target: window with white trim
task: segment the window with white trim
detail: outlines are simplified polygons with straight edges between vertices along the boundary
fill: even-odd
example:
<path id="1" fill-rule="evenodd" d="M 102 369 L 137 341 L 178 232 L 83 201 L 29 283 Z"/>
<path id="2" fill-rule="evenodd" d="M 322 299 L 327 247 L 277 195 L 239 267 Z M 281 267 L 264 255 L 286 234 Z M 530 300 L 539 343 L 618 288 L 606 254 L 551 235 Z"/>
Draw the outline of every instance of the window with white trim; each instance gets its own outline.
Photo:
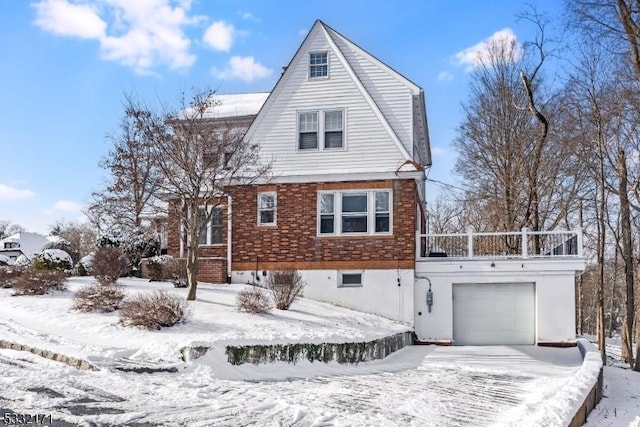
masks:
<path id="1" fill-rule="evenodd" d="M 298 148 L 301 150 L 318 149 L 318 112 L 303 112 L 298 114 L 298 131 L 299 135 Z"/>
<path id="2" fill-rule="evenodd" d="M 324 149 L 343 148 L 343 110 L 337 110 L 335 111 L 324 111 Z"/>
<path id="3" fill-rule="evenodd" d="M 339 287 L 359 287 L 363 286 L 362 277 L 364 273 L 360 271 L 358 272 L 340 272 L 340 279 L 338 283 Z"/>
<path id="4" fill-rule="evenodd" d="M 344 149 L 345 145 L 344 131 L 345 127 L 345 111 L 340 109 L 335 110 L 326 110 L 298 112 L 298 150 L 305 151 L 323 149 L 321 150 Z"/>
<path id="5" fill-rule="evenodd" d="M 318 191 L 318 207 L 317 218 L 319 235 L 379 234 L 391 234 L 392 215 L 391 204 L 392 195 L 391 190 L 344 190 L 342 191 Z"/>
<path id="6" fill-rule="evenodd" d="M 310 52 L 309 57 L 309 78 L 328 77 L 328 52 L 324 51 L 325 52 Z"/>
<path id="7" fill-rule="evenodd" d="M 223 214 L 222 207 L 214 207 L 210 220 L 201 227 L 198 238 L 198 243 L 201 245 L 223 244 Z M 201 206 L 198 210 L 199 217 L 204 219 L 205 212 L 205 208 Z"/>
<path id="8" fill-rule="evenodd" d="M 262 192 L 258 194 L 258 225 L 276 225 L 277 205 L 277 197 L 276 192 Z"/>

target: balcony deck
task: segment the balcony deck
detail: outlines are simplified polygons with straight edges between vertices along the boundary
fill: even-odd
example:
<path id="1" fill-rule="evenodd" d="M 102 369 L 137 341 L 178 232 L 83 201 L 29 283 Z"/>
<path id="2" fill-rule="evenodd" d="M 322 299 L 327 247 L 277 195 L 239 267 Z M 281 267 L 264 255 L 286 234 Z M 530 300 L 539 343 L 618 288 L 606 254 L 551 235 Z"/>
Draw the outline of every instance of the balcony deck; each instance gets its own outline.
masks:
<path id="1" fill-rule="evenodd" d="M 478 260 L 485 259 L 543 259 L 566 257 L 579 259 L 583 258 L 582 230 L 564 231 L 531 231 L 525 228 L 518 232 L 477 233 L 472 231 L 459 234 L 416 234 L 416 261 L 442 261 L 454 259 Z"/>

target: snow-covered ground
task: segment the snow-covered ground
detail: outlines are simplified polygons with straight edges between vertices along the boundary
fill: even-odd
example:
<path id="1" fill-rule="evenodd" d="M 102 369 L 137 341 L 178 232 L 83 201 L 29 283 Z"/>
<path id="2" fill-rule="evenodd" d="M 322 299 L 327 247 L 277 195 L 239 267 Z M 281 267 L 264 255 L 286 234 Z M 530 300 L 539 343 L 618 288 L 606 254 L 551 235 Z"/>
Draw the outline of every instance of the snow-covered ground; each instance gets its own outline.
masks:
<path id="1" fill-rule="evenodd" d="M 0 412 L 51 414 L 58 425 L 182 425 L 197 426 L 286 425 L 307 426 L 340 425 L 489 426 L 564 426 L 580 394 L 582 359 L 577 348 L 560 349 L 529 346 L 457 347 L 416 346 L 405 348 L 380 361 L 349 365 L 311 363 L 229 366 L 220 351 L 228 343 L 273 342 L 334 342 L 372 339 L 408 330 L 407 326 L 384 318 L 303 299 L 295 303 L 290 311 L 257 316 L 235 311 L 235 298 L 242 285 L 201 285 L 198 291 L 198 300 L 193 304 L 194 314 L 189 322 L 159 331 L 148 331 L 118 326 L 116 314 L 85 314 L 69 311 L 73 292 L 92 279 L 72 278 L 69 292 L 42 296 L 10 297 L 10 290 L 0 290 L 0 337 L 90 360 L 103 368 L 99 371 L 82 371 L 24 352 L 0 349 Z M 605 397 L 589 420 L 591 425 L 636 426 L 634 411 L 638 413 L 638 380 L 622 369 L 609 376 L 607 367 Z M 146 374 L 117 371 L 115 360 L 155 361 L 178 368 L 178 372 Z M 179 363 L 179 349 L 186 345 L 214 345 L 214 351 L 189 363 Z M 186 291 L 164 283 L 151 283 L 141 280 L 125 280 L 128 293 L 161 288 L 184 295 Z"/>
<path id="2" fill-rule="evenodd" d="M 217 285 L 199 284 L 196 301 L 190 304 L 194 314 L 186 323 L 156 331 L 119 326 L 117 313 L 80 313 L 71 310 L 73 295 L 83 285 L 93 283 L 93 278 L 74 277 L 68 280 L 69 291 L 42 296 L 29 296 L 11 297 L 12 289 L 0 289 L 0 329 L 2 338 L 88 360 L 98 365 L 122 358 L 157 363 L 174 363 L 180 361 L 180 348 L 187 346 L 210 346 L 222 350 L 226 345 L 242 343 L 286 343 L 305 342 L 310 343 L 366 341 L 410 330 L 409 326 L 380 317 L 306 299 L 298 299 L 289 311 L 273 310 L 270 314 L 256 315 L 238 312 L 235 306 L 237 295 L 246 285 Z M 150 282 L 144 279 L 120 279 L 128 295 L 147 291 L 164 290 L 186 296 L 187 289 L 177 289 L 167 282 Z"/>

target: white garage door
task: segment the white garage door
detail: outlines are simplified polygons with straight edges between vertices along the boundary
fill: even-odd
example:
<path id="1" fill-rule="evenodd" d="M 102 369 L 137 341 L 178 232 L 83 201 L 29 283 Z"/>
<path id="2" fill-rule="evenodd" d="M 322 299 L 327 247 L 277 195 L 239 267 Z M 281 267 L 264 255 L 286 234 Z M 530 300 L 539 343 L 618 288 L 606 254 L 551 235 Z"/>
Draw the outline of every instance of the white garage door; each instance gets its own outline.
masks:
<path id="1" fill-rule="evenodd" d="M 517 283 L 513 284 L 453 284 L 453 337 L 455 345 L 495 345 L 499 344 L 524 345 L 535 344 L 535 310 L 534 287 L 532 283 Z"/>

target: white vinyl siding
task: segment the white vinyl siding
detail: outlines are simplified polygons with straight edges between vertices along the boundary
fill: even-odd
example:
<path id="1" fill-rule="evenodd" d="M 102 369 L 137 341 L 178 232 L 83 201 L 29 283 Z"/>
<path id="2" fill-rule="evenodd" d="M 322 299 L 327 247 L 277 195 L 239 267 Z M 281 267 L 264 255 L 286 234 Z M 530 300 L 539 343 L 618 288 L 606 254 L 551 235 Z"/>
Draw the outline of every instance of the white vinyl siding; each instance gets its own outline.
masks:
<path id="1" fill-rule="evenodd" d="M 293 61 L 286 73 L 286 79 L 282 80 L 263 109 L 258 121 L 253 125 L 248 138 L 260 144 L 260 153 L 263 158 L 274 160 L 272 171 L 273 175 L 287 175 L 394 172 L 404 163 L 405 159 L 336 55 L 330 50 L 328 57 L 330 73 L 330 79 L 308 79 L 308 52 L 329 51 L 330 47 L 321 32 L 312 33 L 303 47 L 297 61 Z M 343 129 L 344 148 L 323 150 L 322 140 L 318 142 L 318 150 L 306 150 L 303 156 L 297 148 L 298 113 L 303 112 L 344 110 Z M 412 98 L 407 96 L 406 102 L 410 109 Z"/>
<path id="2" fill-rule="evenodd" d="M 409 153 L 413 153 L 413 106 L 411 89 L 399 80 L 375 63 L 366 58 L 357 47 L 345 40 L 338 38 L 336 43 L 350 64 L 392 128 Z"/>
<path id="3" fill-rule="evenodd" d="M 344 190 L 340 191 L 324 191 L 318 192 L 317 226 L 317 231 L 319 236 L 342 235 L 367 235 L 390 234 L 392 221 L 391 208 L 391 190 Z"/>

